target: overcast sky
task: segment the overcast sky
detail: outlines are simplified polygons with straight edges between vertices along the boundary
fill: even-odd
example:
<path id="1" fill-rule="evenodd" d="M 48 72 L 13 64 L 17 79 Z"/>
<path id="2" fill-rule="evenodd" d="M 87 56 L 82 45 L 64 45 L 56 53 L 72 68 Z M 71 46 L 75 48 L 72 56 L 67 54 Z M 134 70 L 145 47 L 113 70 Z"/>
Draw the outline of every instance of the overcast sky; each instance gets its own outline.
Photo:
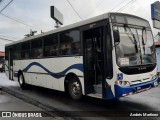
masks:
<path id="1" fill-rule="evenodd" d="M 59 9 L 59 11 L 63 13 L 64 19 L 64 24 L 63 26 L 77 22 L 81 20 L 75 12 L 67 1 L 68 0 L 13 0 L 13 2 L 1 13 L 7 15 L 12 18 L 22 22 L 26 24 L 26 25 L 19 23 L 4 16 L 0 14 L 0 37 L 16 40 L 19 40 L 23 38 L 25 34 L 29 33 L 30 29 L 35 30 L 37 30 L 39 34 L 41 30 L 44 32 L 54 29 L 54 21 L 50 16 L 50 6 L 57 6 L 55 7 Z M 115 12 L 119 10 L 120 12 L 127 13 L 139 16 L 148 20 L 152 26 L 150 5 L 157 0 L 69 0 L 70 2 L 76 10 L 82 19 L 82 20 L 96 16 L 110 11 Z M 5 41 L 0 39 L 0 50 L 4 50 L 4 44 L 9 43 Z M 0 10 L 4 8 L 4 6 L 11 0 L 4 0 L 0 5 Z M 153 30 L 154 37 L 157 34 L 158 30 L 154 29 Z M 122 7 L 129 3 L 129 2 L 132 1 L 127 7 Z"/>

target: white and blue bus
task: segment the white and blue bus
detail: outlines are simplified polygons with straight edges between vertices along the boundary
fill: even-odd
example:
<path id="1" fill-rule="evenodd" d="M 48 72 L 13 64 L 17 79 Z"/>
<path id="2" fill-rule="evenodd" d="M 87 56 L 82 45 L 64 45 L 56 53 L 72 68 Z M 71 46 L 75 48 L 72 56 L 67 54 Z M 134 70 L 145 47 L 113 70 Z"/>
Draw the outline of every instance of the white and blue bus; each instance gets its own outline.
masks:
<path id="1" fill-rule="evenodd" d="M 107 13 L 74 24 L 63 27 L 44 33 L 34 36 L 25 38 L 22 40 L 9 44 L 5 46 L 5 52 L 6 66 L 5 68 L 8 78 L 12 80 L 17 80 L 22 88 L 25 88 L 27 84 L 43 87 L 60 91 L 68 92 L 73 99 L 79 99 L 84 95 L 105 99 L 113 99 L 147 90 L 158 85 L 157 80 L 157 70 L 155 49 L 152 31 L 149 22 L 142 18 L 128 14 L 118 13 Z"/>

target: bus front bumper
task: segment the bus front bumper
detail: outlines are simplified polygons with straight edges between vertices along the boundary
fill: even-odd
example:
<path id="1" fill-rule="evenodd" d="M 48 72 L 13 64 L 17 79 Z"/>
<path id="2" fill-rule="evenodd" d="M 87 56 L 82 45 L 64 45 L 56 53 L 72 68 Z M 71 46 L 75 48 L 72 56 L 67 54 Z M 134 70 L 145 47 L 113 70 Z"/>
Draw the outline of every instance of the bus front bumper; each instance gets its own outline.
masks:
<path id="1" fill-rule="evenodd" d="M 114 85 L 115 89 L 115 97 L 117 98 L 130 95 L 133 94 L 139 93 L 147 90 L 153 87 L 158 86 L 157 82 L 158 84 L 158 78 L 157 78 L 153 80 L 148 82 L 137 84 L 125 87 L 120 86 L 118 85 Z"/>

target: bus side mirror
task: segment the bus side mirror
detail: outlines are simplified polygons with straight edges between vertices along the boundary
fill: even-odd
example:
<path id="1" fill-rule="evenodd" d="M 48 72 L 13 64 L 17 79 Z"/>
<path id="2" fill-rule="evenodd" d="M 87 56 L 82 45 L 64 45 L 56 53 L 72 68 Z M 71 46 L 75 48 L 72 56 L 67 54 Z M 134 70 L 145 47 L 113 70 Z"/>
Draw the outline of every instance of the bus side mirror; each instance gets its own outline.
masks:
<path id="1" fill-rule="evenodd" d="M 114 42 L 120 42 L 120 38 L 119 31 L 118 30 L 114 30 L 113 33 L 114 38 Z"/>

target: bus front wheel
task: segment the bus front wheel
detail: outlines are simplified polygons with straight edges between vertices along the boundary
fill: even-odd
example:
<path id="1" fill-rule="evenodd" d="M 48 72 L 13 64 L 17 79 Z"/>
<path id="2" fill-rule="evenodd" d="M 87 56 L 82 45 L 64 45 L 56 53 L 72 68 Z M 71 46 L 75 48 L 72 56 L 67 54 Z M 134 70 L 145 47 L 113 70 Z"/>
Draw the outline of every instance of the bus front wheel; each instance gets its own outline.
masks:
<path id="1" fill-rule="evenodd" d="M 19 78 L 18 76 L 18 81 L 21 88 L 24 89 L 26 88 L 26 84 L 24 78 L 23 73 L 20 73 Z"/>
<path id="2" fill-rule="evenodd" d="M 77 100 L 79 100 L 82 96 L 82 89 L 80 81 L 79 82 L 78 78 L 74 77 L 69 81 L 68 87 L 69 93 L 72 99 Z"/>

